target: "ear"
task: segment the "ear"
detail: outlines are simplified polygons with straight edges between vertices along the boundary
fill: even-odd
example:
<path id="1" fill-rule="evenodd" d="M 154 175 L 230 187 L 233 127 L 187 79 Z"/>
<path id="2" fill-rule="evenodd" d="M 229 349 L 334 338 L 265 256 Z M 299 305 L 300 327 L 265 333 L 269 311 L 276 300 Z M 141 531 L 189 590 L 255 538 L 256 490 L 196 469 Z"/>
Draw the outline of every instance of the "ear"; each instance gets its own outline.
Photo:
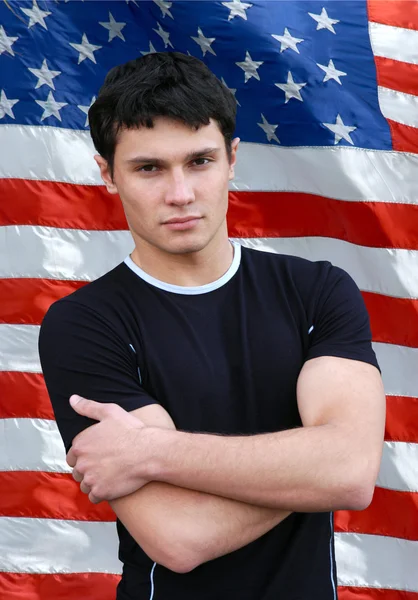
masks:
<path id="1" fill-rule="evenodd" d="M 237 151 L 240 140 L 241 139 L 237 137 L 232 140 L 231 145 L 231 156 L 229 170 L 229 180 L 230 180 L 234 179 L 235 175 L 235 168 L 237 157 Z"/>
<path id="2" fill-rule="evenodd" d="M 117 188 L 112 178 L 108 162 L 101 156 L 97 154 L 94 158 L 96 162 L 99 167 L 102 179 L 106 186 L 108 192 L 112 194 L 117 194 L 118 192 Z"/>

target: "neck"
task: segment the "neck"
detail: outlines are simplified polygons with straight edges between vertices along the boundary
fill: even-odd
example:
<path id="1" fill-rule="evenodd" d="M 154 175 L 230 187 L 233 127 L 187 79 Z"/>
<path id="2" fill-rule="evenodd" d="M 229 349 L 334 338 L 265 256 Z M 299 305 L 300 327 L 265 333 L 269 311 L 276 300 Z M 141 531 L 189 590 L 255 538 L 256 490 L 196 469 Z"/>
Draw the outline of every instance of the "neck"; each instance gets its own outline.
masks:
<path id="1" fill-rule="evenodd" d="M 226 232 L 217 239 L 213 239 L 203 250 L 186 254 L 174 254 L 168 253 L 147 244 L 136 242 L 135 249 L 131 255 L 133 262 L 149 275 L 163 282 L 179 286 L 190 287 L 201 286 L 217 280 L 227 272 L 232 263 L 234 251 Z"/>

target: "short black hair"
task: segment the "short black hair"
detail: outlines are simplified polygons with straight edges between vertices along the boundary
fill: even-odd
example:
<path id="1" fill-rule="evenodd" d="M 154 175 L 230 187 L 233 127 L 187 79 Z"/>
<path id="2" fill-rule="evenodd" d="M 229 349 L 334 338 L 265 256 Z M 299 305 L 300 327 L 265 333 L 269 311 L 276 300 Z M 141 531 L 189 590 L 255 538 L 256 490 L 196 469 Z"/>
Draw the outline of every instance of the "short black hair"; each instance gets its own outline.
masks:
<path id="1" fill-rule="evenodd" d="M 95 148 L 102 157 L 106 159 L 113 175 L 113 165 L 118 133 L 121 128 L 131 129 L 144 126 L 152 129 L 154 117 L 165 116 L 181 122 L 195 129 L 209 124 L 211 118 L 217 122 L 224 137 L 228 158 L 231 154 L 231 146 L 236 120 L 236 100 L 232 93 L 200 59 L 177 52 L 158 52 L 152 53 L 112 68 L 108 73 L 95 101 L 90 108 L 88 115 L 91 135 Z"/>

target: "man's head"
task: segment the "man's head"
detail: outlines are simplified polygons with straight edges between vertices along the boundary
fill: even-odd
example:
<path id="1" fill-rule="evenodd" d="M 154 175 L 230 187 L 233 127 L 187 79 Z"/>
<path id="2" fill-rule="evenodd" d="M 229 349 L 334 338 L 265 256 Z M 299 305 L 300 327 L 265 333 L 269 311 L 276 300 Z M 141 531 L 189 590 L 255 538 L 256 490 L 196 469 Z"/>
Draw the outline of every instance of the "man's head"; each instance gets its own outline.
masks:
<path id="1" fill-rule="evenodd" d="M 196 252 L 206 246 L 225 223 L 229 180 L 233 177 L 236 151 L 239 140 L 232 138 L 235 127 L 236 103 L 234 96 L 201 61 L 193 57 L 174 52 L 170 53 L 153 53 L 114 68 L 109 72 L 95 102 L 89 110 L 89 119 L 92 139 L 100 156 L 95 156 L 109 193 L 119 193 L 137 247 L 143 242 L 170 253 Z M 167 221 L 197 217 L 196 221 L 187 225 L 167 223 Z"/>

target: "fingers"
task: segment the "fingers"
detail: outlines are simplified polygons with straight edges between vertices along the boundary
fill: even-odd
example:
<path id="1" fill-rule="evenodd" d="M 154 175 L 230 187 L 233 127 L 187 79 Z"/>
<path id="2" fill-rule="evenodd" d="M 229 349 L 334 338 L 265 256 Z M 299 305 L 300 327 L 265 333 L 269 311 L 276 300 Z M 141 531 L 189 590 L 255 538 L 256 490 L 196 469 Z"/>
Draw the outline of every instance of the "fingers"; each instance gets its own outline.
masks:
<path id="1" fill-rule="evenodd" d="M 74 468 L 72 474 L 72 475 L 75 480 L 75 481 L 79 482 L 79 483 L 83 481 L 83 475 L 77 471 L 78 470 Z"/>
<path id="2" fill-rule="evenodd" d="M 70 448 L 69 452 L 67 453 L 66 460 L 67 464 L 71 467 L 75 467 L 77 459 L 76 458 L 74 454 L 73 448 Z"/>
<path id="3" fill-rule="evenodd" d="M 82 479 L 80 486 L 80 490 L 85 494 L 90 494 L 91 490 L 91 489 L 87 484 L 86 485 Z"/>
<path id="4" fill-rule="evenodd" d="M 72 407 L 77 413 L 81 415 L 97 421 L 101 421 L 109 416 L 117 414 L 121 411 L 125 412 L 122 408 L 115 404 L 98 402 L 81 397 L 77 395 L 72 395 L 69 400 Z"/>

